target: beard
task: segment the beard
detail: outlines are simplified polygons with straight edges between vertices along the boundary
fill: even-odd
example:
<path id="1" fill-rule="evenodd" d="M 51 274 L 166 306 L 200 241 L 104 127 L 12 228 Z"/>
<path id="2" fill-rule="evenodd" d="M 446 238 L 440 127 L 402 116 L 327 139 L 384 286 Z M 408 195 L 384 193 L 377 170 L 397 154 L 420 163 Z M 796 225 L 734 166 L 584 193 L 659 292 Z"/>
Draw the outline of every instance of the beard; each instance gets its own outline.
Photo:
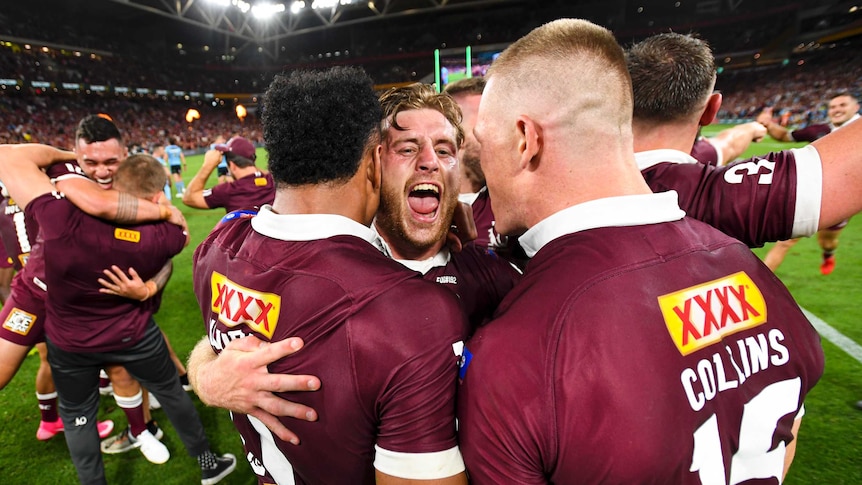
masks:
<path id="1" fill-rule="evenodd" d="M 381 192 L 380 205 L 375 220 L 379 233 L 385 238 L 390 246 L 395 247 L 401 254 L 411 254 L 420 253 L 428 250 L 441 241 L 445 241 L 458 199 L 458 191 L 447 189 L 441 196 L 437 210 L 437 216 L 433 222 L 422 222 L 414 219 L 403 191 L 387 190 L 385 186 Z"/>

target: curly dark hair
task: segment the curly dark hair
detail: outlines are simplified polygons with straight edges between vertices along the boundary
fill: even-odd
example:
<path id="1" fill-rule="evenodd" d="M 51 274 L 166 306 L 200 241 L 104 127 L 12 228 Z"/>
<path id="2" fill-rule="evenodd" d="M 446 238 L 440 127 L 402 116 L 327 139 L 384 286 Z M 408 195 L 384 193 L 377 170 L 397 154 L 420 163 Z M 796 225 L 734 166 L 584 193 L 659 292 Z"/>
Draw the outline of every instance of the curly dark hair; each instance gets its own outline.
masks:
<path id="1" fill-rule="evenodd" d="M 290 186 L 333 182 L 344 183 L 355 174 L 367 146 L 379 140 L 379 126 L 382 114 L 370 77 L 359 67 L 336 67 L 322 71 L 296 71 L 289 74 L 276 76 L 263 96 L 262 124 L 270 171 L 277 184 Z"/>
<path id="2" fill-rule="evenodd" d="M 88 115 L 79 121 L 76 131 L 76 140 L 82 139 L 87 143 L 102 142 L 112 139 L 116 139 L 122 143 L 122 136 L 116 125 L 109 119 L 101 115 Z"/>

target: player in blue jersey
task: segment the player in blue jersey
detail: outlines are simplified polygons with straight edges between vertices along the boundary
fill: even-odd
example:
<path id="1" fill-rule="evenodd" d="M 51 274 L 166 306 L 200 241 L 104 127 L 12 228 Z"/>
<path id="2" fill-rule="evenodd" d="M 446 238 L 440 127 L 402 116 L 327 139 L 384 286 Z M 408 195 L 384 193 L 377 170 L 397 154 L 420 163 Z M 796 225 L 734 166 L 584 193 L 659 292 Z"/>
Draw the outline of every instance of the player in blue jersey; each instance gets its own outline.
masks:
<path id="1" fill-rule="evenodd" d="M 174 183 L 175 193 L 175 197 L 180 198 L 185 191 L 185 185 L 181 175 L 186 169 L 186 162 L 183 150 L 178 144 L 178 137 L 171 137 L 167 140 L 169 144 L 165 148 L 165 152 L 168 164 Z"/>

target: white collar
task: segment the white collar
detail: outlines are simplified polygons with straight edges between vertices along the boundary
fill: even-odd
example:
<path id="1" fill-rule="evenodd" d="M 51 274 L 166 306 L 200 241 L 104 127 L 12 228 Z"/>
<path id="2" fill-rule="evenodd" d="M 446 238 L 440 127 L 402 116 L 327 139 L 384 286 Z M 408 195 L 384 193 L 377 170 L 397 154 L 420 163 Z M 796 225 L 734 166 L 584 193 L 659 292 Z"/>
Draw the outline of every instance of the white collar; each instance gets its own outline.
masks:
<path id="1" fill-rule="evenodd" d="M 375 225 L 373 223 L 371 229 L 375 234 L 379 243 L 379 247 L 385 256 L 398 262 L 410 269 L 418 272 L 424 275 L 433 268 L 447 265 L 450 260 L 451 256 L 450 252 L 445 245 L 438 253 L 431 257 L 423 260 L 412 260 L 398 259 L 393 257 L 390 245 L 380 236 Z"/>
<path id="2" fill-rule="evenodd" d="M 475 201 L 483 192 L 487 191 L 487 186 L 483 186 L 478 192 L 472 193 L 460 193 L 458 197 L 459 201 L 468 204 L 472 206 Z"/>
<path id="3" fill-rule="evenodd" d="M 251 221 L 252 228 L 260 234 L 277 239 L 287 241 L 309 241 L 323 239 L 340 235 L 348 235 L 358 237 L 379 248 L 376 233 L 366 226 L 344 216 L 332 214 L 278 214 L 274 212 L 271 205 L 263 205 L 258 213 Z"/>
<path id="4" fill-rule="evenodd" d="M 689 154 L 673 149 L 657 149 L 655 150 L 649 150 L 635 153 L 635 159 L 639 170 L 644 170 L 662 162 L 683 163 L 700 163 Z"/>
<path id="5" fill-rule="evenodd" d="M 520 237 L 519 242 L 531 259 L 542 247 L 551 241 L 565 235 L 594 228 L 644 225 L 679 220 L 685 216 L 685 212 L 680 209 L 678 203 L 678 195 L 674 190 L 655 194 L 643 194 L 604 198 L 586 202 L 569 207 L 551 215 L 533 226 Z"/>

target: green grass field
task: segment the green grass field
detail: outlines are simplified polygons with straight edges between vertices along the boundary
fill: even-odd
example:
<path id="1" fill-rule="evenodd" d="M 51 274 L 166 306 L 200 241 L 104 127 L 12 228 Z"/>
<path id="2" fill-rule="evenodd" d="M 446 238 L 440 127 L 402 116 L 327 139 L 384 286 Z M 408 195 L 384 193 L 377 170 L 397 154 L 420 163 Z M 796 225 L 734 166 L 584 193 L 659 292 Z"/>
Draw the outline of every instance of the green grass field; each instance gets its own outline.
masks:
<path id="1" fill-rule="evenodd" d="M 825 339 L 823 343 L 827 361 L 826 373 L 806 402 L 807 413 L 801 429 L 796 459 L 785 484 L 862 484 L 862 444 L 856 440 L 862 429 L 862 411 L 855 409 L 854 403 L 862 398 L 862 364 Z M 827 277 L 819 273 L 820 253 L 815 239 L 805 239 L 794 247 L 777 273 L 802 306 L 854 341 L 862 344 L 861 310 L 857 304 L 862 287 L 862 228 L 852 222 L 842 235 L 835 272 Z M 30 356 L 16 377 L 0 395 L 0 484 L 44 483 L 49 484 L 78 483 L 62 435 L 43 443 L 34 438 L 40 420 L 34 393 L 34 379 L 39 357 Z M 203 211 L 190 209 L 177 202 L 187 216 L 193 241 L 175 260 L 174 274 L 167 287 L 161 311 L 155 318 L 168 335 L 175 350 L 183 359 L 205 332 L 192 290 L 191 257 L 194 249 L 222 215 L 223 211 Z M 164 440 L 173 456 L 165 465 L 152 465 L 136 450 L 124 455 L 105 455 L 104 460 L 109 483 L 174 485 L 199 483 L 199 472 L 195 461 L 186 454 L 181 442 L 161 409 L 152 413 L 166 431 Z M 239 469 L 221 483 L 230 484 L 254 484 L 256 480 L 243 456 L 239 437 L 234 432 L 226 411 L 207 407 L 196 401 L 214 451 L 235 453 Z M 112 398 L 102 398 L 102 419 L 113 418 L 119 429 L 127 423 Z M 783 149 L 789 145 L 765 141 L 753 145 L 748 153 L 754 154 Z M 187 157 L 190 171 L 184 176 L 188 181 L 202 162 L 202 156 Z M 761 258 L 769 246 L 755 251 Z M 718 129 L 713 125 L 704 131 L 708 134 Z M 265 154 L 261 149 L 258 159 L 265 160 Z M 214 184 L 214 175 L 208 185 Z"/>

